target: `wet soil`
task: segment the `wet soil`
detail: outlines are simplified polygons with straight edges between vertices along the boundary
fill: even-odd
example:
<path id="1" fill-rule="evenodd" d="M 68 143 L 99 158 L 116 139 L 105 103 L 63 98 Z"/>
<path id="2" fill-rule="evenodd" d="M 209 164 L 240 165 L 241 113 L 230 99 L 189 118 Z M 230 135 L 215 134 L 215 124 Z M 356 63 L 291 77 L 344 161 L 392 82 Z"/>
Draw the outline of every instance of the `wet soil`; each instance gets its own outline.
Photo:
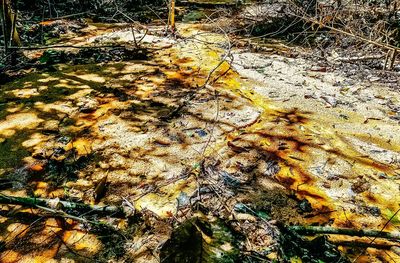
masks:
<path id="1" fill-rule="evenodd" d="M 141 47 L 148 52 L 146 57 L 124 55 L 121 60 L 109 59 L 105 60 L 85 59 L 85 63 L 52 63 L 51 67 L 34 72 L 1 86 L 0 117 L 0 174 L 5 183 L 2 194 L 76 200 L 93 203 L 121 205 L 127 199 L 141 215 L 141 222 L 101 218 L 125 233 L 126 242 L 116 254 L 102 236 L 69 219 L 62 221 L 42 216 L 25 221 L 13 216 L 13 207 L 3 206 L 1 240 L 4 244 L 0 257 L 3 262 L 24 261 L 34 258 L 40 262 L 52 259 L 114 259 L 118 261 L 159 262 L 159 246 L 168 239 L 174 226 L 198 214 L 227 221 L 243 237 L 242 249 L 270 260 L 276 259 L 279 253 L 275 222 L 300 225 L 316 224 L 343 227 L 381 229 L 396 231 L 399 221 L 395 215 L 400 199 L 398 183 L 400 141 L 397 114 L 398 92 L 378 83 L 356 82 L 340 73 L 316 70 L 311 61 L 230 48 L 231 42 L 225 35 L 207 31 L 207 25 L 183 24 L 178 27 L 179 38 L 162 37 L 163 27 L 154 26 L 143 39 Z M 90 24 L 86 35 L 65 40 L 65 44 L 133 43 L 131 28 L 123 25 L 111 29 L 104 25 Z M 340 245 L 338 249 L 351 259 L 390 262 L 399 258 L 395 251 L 372 248 L 359 251 Z M 96 197 L 95 188 L 106 176 L 107 186 L 101 199 Z M 39 212 L 23 208 L 20 212 L 34 215 Z M 331 241 L 344 241 L 344 237 L 331 237 Z M 24 243 L 14 242 L 23 237 Z M 32 52 L 26 55 L 43 56 Z"/>

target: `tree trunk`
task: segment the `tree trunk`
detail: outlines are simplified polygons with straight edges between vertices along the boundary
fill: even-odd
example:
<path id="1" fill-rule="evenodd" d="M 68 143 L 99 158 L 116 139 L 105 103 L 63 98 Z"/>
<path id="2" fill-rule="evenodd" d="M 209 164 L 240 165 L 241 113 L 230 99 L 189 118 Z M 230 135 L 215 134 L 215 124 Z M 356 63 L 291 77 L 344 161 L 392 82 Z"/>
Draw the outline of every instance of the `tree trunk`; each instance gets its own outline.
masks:
<path id="1" fill-rule="evenodd" d="M 4 38 L 4 47 L 6 55 L 11 63 L 15 63 L 16 57 L 16 53 L 11 51 L 9 47 L 14 46 L 20 46 L 21 42 L 16 28 L 17 16 L 17 11 L 13 12 L 11 5 L 11 0 L 1 0 L 1 18 L 2 30 Z"/>

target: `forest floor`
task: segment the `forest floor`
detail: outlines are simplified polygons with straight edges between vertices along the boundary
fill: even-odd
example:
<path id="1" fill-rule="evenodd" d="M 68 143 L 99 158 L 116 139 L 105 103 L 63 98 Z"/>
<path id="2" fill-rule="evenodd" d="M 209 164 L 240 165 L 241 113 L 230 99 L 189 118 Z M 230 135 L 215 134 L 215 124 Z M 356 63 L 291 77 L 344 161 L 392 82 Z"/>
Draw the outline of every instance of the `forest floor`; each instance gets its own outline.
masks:
<path id="1" fill-rule="evenodd" d="M 82 46 L 120 44 L 124 48 L 81 49 L 54 49 L 50 51 L 24 51 L 27 57 L 41 57 L 44 66 L 38 70 L 29 69 L 20 77 L 0 87 L 0 169 L 2 194 L 14 196 L 30 196 L 115 205 L 127 204 L 133 206 L 138 219 L 95 218 L 123 233 L 123 239 L 100 234 L 85 224 L 79 224 L 70 219 L 56 219 L 35 209 L 24 209 L 3 205 L 1 212 L 1 262 L 29 262 L 33 257 L 41 263 L 53 260 L 86 262 L 113 260 L 117 262 L 175 262 L 171 258 L 186 257 L 178 253 L 186 247 L 177 240 L 175 228 L 190 218 L 200 218 L 194 224 L 208 248 L 207 254 L 217 262 L 232 262 L 240 257 L 243 262 L 260 262 L 279 259 L 297 262 L 342 262 L 400 262 L 400 243 L 381 239 L 332 235 L 311 249 L 306 240 L 297 241 L 298 251 L 282 239 L 282 225 L 325 225 L 341 228 L 398 231 L 400 195 L 400 125 L 399 90 L 375 76 L 364 78 L 349 76 L 343 70 L 290 54 L 309 51 L 274 43 L 261 53 L 238 47 L 225 34 L 212 32 L 212 24 L 178 24 L 176 37 L 164 37 L 164 26 L 149 26 L 147 34 L 136 33 L 141 49 L 131 48 L 134 40 L 130 25 L 124 24 L 109 25 L 90 23 L 77 34 L 66 36 L 58 45 Z M 64 55 L 74 63 L 63 63 Z M 211 231 L 224 232 L 220 237 Z M 97 186 L 105 182 L 102 192 Z M 211 225 L 202 230 L 204 222 Z"/>

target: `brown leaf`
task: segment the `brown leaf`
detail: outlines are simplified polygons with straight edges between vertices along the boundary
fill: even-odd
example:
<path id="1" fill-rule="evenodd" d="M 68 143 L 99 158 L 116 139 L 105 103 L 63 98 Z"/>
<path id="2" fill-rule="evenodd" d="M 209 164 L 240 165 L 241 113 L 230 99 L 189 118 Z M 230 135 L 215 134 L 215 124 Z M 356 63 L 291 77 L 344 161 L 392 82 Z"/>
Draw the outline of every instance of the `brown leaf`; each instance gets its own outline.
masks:
<path id="1" fill-rule="evenodd" d="M 107 180 L 108 174 L 102 178 L 96 186 L 95 189 L 95 202 L 98 202 L 105 194 L 107 190 Z"/>

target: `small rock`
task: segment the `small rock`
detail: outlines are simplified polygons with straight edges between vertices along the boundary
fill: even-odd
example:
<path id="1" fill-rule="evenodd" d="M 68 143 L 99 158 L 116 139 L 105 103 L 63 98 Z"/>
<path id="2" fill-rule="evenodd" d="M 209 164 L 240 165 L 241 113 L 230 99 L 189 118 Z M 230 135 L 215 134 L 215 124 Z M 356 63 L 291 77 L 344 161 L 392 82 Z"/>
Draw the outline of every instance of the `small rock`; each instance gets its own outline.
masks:
<path id="1" fill-rule="evenodd" d="M 166 138 L 156 138 L 154 141 L 154 143 L 160 146 L 167 146 L 171 145 L 172 141 L 171 143 L 171 139 L 170 141 L 169 138 L 165 137 Z"/>
<path id="2" fill-rule="evenodd" d="M 371 82 L 375 82 L 380 80 L 382 78 L 376 77 L 370 77 L 369 80 Z"/>
<path id="3" fill-rule="evenodd" d="M 180 192 L 179 196 L 177 197 L 178 205 L 178 209 L 181 208 L 188 206 L 190 203 L 190 199 L 188 195 L 184 192 Z"/>
<path id="4" fill-rule="evenodd" d="M 372 215 L 376 217 L 380 216 L 381 215 L 381 211 L 378 207 L 372 206 L 365 206 L 363 210 L 367 213 Z"/>
<path id="5" fill-rule="evenodd" d="M 122 208 L 124 212 L 127 217 L 131 217 L 135 215 L 136 210 L 134 206 L 134 202 L 133 200 L 129 200 L 125 198 L 124 197 L 124 201 L 122 203 Z"/>
<path id="6" fill-rule="evenodd" d="M 255 222 L 258 220 L 255 217 L 249 214 L 242 213 L 239 213 L 235 214 L 235 219 L 238 220 L 253 222 Z"/>
<path id="7" fill-rule="evenodd" d="M 310 98 L 315 99 L 316 99 L 316 96 L 313 94 L 305 94 L 304 97 L 306 99 L 312 99 Z"/>
<path id="8" fill-rule="evenodd" d="M 358 178 L 356 182 L 351 186 L 352 191 L 358 194 L 366 191 L 370 189 L 371 188 L 371 184 L 364 178 Z"/>
<path id="9" fill-rule="evenodd" d="M 207 132 L 202 129 L 198 129 L 195 131 L 200 137 L 204 137 L 207 136 Z"/>
<path id="10" fill-rule="evenodd" d="M 59 121 L 55 120 L 50 120 L 46 122 L 45 123 L 43 129 L 46 131 L 55 132 L 59 130 L 59 123 L 60 125 Z"/>
<path id="11" fill-rule="evenodd" d="M 98 107 L 98 103 L 95 99 L 89 98 L 84 98 L 78 103 L 79 109 L 80 112 L 85 113 L 90 113 L 95 111 Z"/>
<path id="12" fill-rule="evenodd" d="M 310 69 L 310 71 L 319 72 L 327 72 L 328 68 L 327 70 L 327 67 L 316 66 L 312 66 Z"/>
<path id="13" fill-rule="evenodd" d="M 308 213 L 313 211 L 312 207 L 310 203 L 307 199 L 302 199 L 304 200 L 301 200 L 298 206 L 301 211 L 305 213 Z"/>

